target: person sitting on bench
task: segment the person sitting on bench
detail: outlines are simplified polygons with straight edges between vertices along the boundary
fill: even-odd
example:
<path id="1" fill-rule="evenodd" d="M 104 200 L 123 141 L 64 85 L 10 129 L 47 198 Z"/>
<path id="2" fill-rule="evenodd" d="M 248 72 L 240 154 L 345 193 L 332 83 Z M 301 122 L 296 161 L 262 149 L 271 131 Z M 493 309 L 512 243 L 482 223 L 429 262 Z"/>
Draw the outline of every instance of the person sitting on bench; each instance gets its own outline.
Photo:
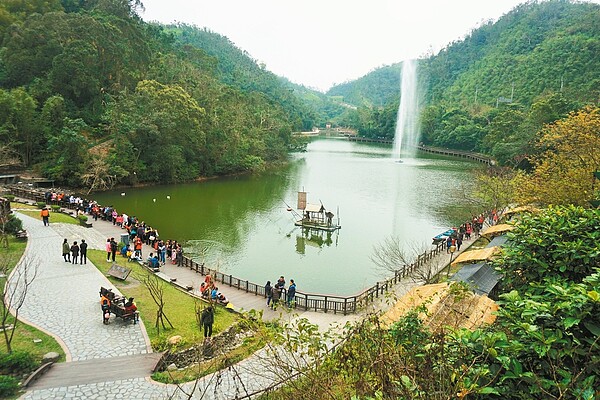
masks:
<path id="1" fill-rule="evenodd" d="M 137 310 L 137 307 L 134 301 L 134 297 L 130 297 L 126 303 L 124 305 L 125 310 L 127 313 L 134 312 Z"/>
<path id="2" fill-rule="evenodd" d="M 220 304 L 225 305 L 226 305 L 230 302 L 227 299 L 223 294 L 219 292 L 217 296 L 217 300 Z"/>
<path id="3" fill-rule="evenodd" d="M 102 294 L 101 297 L 100 301 L 103 320 L 103 324 L 107 324 L 109 323 L 111 303 L 109 298 L 106 295 Z"/>
<path id="4" fill-rule="evenodd" d="M 148 266 L 153 269 L 155 269 L 159 268 L 159 261 L 157 256 L 153 255 L 151 252 L 147 260 L 148 262 Z"/>

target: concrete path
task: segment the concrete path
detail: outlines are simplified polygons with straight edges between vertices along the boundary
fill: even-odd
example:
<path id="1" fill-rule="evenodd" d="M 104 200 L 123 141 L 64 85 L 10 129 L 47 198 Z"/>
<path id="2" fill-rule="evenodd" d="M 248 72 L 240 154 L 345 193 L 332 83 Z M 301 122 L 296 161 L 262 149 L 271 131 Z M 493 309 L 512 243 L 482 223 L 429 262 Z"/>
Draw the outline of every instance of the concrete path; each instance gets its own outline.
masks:
<path id="1" fill-rule="evenodd" d="M 141 360 L 150 363 L 154 355 L 142 356 L 151 352 L 143 324 L 133 325 L 119 320 L 107 326 L 102 324 L 99 308 L 99 286 L 116 288 L 92 265 L 74 265 L 63 262 L 61 255 L 61 244 L 64 237 L 71 243 L 84 237 L 92 248 L 103 250 L 106 238 L 113 237 L 118 240 L 123 230 L 105 221 L 94 221 L 92 229 L 66 224 L 55 224 L 45 227 L 36 219 L 20 215 L 29 234 L 29 241 L 25 260 L 40 260 L 39 271 L 21 313 L 24 319 L 50 333 L 63 343 L 69 360 L 81 362 L 57 366 L 53 376 L 49 371 L 47 382 L 43 377 L 24 395 L 23 399 L 69 399 L 73 398 L 100 399 L 185 399 L 189 398 L 224 399 L 249 398 L 251 394 L 263 390 L 279 380 L 281 371 L 273 370 L 273 351 L 262 349 L 249 358 L 227 369 L 181 386 L 159 384 L 150 380 L 142 370 L 124 372 L 128 361 Z M 223 290 L 237 308 L 263 310 L 266 319 L 281 319 L 290 323 L 301 317 L 319 325 L 322 330 L 360 319 L 364 315 L 349 315 L 315 312 L 300 312 L 283 309 L 276 311 L 268 309 L 263 298 L 224 286 Z M 204 277 L 189 269 L 168 264 L 160 269 L 168 277 L 176 277 L 178 282 L 198 288 Z M 394 303 L 393 298 L 402 295 L 421 283 L 408 279 L 395 287 L 392 293 L 383 296 L 364 311 L 383 310 Z M 444 252 L 433 261 L 440 270 L 445 266 L 449 258 Z M 109 368 L 112 363 L 118 377 L 99 371 Z M 70 370 L 70 379 L 60 383 L 63 370 Z M 97 375 L 93 371 L 93 364 L 99 368 Z M 145 247 L 144 254 L 149 254 L 151 248 Z M 96 364 L 84 360 L 96 360 Z M 466 242 L 464 249 L 472 242 Z"/>

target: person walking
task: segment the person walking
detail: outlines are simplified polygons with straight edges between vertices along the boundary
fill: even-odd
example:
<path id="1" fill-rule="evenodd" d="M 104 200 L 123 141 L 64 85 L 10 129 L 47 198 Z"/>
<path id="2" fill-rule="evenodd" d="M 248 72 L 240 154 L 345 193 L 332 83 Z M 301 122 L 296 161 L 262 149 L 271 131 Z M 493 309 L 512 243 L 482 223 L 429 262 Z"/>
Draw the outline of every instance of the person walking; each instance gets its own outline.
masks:
<path id="1" fill-rule="evenodd" d="M 88 246 L 84 239 L 82 239 L 79 247 L 80 255 L 80 264 L 87 264 L 87 246 Z"/>
<path id="2" fill-rule="evenodd" d="M 49 226 L 49 211 L 47 207 L 45 207 L 41 210 L 40 215 L 42 218 L 44 226 Z"/>
<path id="3" fill-rule="evenodd" d="M 267 281 L 267 282 L 264 288 L 267 299 L 266 305 L 269 306 L 273 298 L 273 292 L 272 294 L 273 289 L 271 285 L 271 281 Z"/>
<path id="4" fill-rule="evenodd" d="M 65 262 L 70 262 L 70 247 L 66 238 L 65 238 L 62 245 L 62 254 Z"/>
<path id="5" fill-rule="evenodd" d="M 201 323 L 203 327 L 204 335 L 205 340 L 213 335 L 212 334 L 212 328 L 214 321 L 214 311 L 212 306 L 208 306 L 207 308 L 202 311 L 201 318 Z"/>
<path id="6" fill-rule="evenodd" d="M 450 252 L 450 248 L 452 245 L 453 240 L 452 236 L 448 236 L 448 238 L 446 240 L 446 253 L 449 254 Z"/>
<path id="7" fill-rule="evenodd" d="M 74 241 L 72 246 L 70 247 L 71 257 L 71 263 L 76 265 L 79 259 L 79 247 L 76 241 Z"/>
<path id="8" fill-rule="evenodd" d="M 295 300 L 296 286 L 296 285 L 293 279 L 290 279 L 290 284 L 287 290 L 287 304 L 290 309 L 293 305 Z"/>

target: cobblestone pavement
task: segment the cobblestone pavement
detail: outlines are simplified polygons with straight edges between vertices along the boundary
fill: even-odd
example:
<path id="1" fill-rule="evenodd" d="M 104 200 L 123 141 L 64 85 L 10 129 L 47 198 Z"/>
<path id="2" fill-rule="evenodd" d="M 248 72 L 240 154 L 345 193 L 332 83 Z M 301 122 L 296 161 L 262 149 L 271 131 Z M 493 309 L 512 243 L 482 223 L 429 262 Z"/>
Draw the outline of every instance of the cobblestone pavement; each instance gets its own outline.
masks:
<path id="1" fill-rule="evenodd" d="M 65 262 L 62 257 L 61 244 L 65 237 L 71 243 L 75 240 L 91 237 L 91 231 L 75 225 L 53 224 L 45 228 L 42 222 L 24 215 L 19 215 L 29 235 L 29 241 L 22 264 L 17 267 L 21 271 L 27 266 L 30 273 L 35 266 L 37 275 L 28 290 L 20 315 L 25 320 L 60 338 L 67 347 L 68 356 L 72 361 L 136 354 L 148 353 L 147 341 L 141 323 L 136 325 L 111 318 L 111 324 L 105 326 L 102 322 L 98 293 L 100 286 L 111 287 L 118 293 L 115 287 L 89 262 L 83 265 L 73 264 Z"/>

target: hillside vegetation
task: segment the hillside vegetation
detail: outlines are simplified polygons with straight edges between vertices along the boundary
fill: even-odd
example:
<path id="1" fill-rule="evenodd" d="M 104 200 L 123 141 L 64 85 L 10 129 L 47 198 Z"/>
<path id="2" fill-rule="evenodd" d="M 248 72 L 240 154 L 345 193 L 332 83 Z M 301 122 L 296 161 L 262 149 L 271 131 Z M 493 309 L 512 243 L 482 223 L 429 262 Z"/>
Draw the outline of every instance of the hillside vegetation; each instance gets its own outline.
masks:
<path id="1" fill-rule="evenodd" d="M 267 164 L 284 160 L 290 148 L 295 148 L 290 132 L 313 126 L 311 110 L 298 100 L 278 78 L 258 65 L 245 53 L 220 35 L 190 26 L 167 27 L 144 23 L 137 14 L 141 2 L 130 0 L 97 0 L 86 2 L 67 0 L 37 0 L 25 2 L 9 0 L 0 4 L 0 137 L 2 158 L 20 161 L 26 168 L 33 167 L 62 184 L 103 188 L 117 183 L 176 182 L 207 176 L 257 170 Z"/>
<path id="2" fill-rule="evenodd" d="M 489 22 L 474 30 L 463 39 L 450 44 L 436 55 L 419 60 L 419 69 L 422 105 L 421 126 L 423 140 L 426 144 L 489 153 L 503 163 L 517 165 L 532 149 L 532 138 L 544 125 L 565 117 L 569 113 L 587 104 L 599 102 L 600 93 L 600 5 L 560 0 L 530 2 L 519 6 L 495 22 Z M 399 89 L 400 63 L 373 71 L 359 80 L 332 88 L 327 94 L 343 95 L 346 102 L 354 102 L 359 108 L 357 113 L 343 122 L 357 127 L 363 136 L 393 138 L 399 96 L 388 95 L 386 103 L 384 91 L 370 89 L 383 87 Z"/>

